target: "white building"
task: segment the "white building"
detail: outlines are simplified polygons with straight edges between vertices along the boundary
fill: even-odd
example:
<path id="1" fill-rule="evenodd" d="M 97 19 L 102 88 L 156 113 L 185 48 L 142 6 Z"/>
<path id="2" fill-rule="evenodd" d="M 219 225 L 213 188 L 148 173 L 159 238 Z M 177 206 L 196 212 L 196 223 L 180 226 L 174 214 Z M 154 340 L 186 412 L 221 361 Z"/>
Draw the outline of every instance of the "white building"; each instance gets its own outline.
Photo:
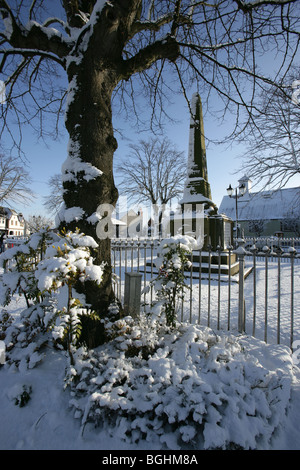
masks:
<path id="1" fill-rule="evenodd" d="M 12 209 L 1 207 L 0 210 L 0 235 L 13 236 L 25 236 L 25 222 L 24 218 L 22 214 L 18 213 Z"/>
<path id="2" fill-rule="evenodd" d="M 269 236 L 280 235 L 286 237 L 292 237 L 299 236 L 300 226 L 300 187 L 254 192 L 251 189 L 251 180 L 245 176 L 239 180 L 239 186 L 244 184 L 246 189 L 245 194 L 237 200 L 238 223 L 245 236 L 255 237 L 260 236 Z M 236 201 L 235 197 L 224 196 L 220 205 L 219 212 L 225 214 L 236 222 Z"/>

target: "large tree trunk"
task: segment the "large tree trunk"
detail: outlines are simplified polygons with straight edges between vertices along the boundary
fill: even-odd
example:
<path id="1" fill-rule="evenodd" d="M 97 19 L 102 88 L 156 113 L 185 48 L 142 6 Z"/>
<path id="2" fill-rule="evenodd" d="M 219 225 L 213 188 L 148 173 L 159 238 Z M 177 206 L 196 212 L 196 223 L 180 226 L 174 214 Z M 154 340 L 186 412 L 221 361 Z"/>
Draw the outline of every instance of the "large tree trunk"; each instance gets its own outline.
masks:
<path id="1" fill-rule="evenodd" d="M 93 237 L 99 244 L 99 248 L 95 254 L 95 260 L 96 264 L 106 263 L 104 276 L 100 287 L 88 281 L 84 287 L 87 303 L 100 313 L 105 313 L 113 297 L 111 281 L 111 253 L 110 238 L 98 239 L 96 231 L 98 221 L 95 215 L 100 205 L 105 204 L 115 205 L 118 197 L 118 193 L 114 183 L 113 174 L 113 156 L 117 146 L 113 133 L 111 103 L 112 92 L 116 84 L 113 71 L 108 69 L 100 61 L 96 62 L 92 55 L 86 54 L 79 67 L 75 64 L 69 67 L 69 78 L 70 82 L 67 108 L 66 113 L 66 127 L 70 136 L 68 152 L 68 158 L 63 167 L 63 180 L 65 208 L 64 218 L 60 224 L 74 231 L 77 227 L 84 233 Z"/>
<path id="2" fill-rule="evenodd" d="M 87 303 L 95 310 L 103 314 L 107 313 L 107 308 L 113 297 L 111 278 L 111 267 L 110 238 L 97 237 L 97 226 L 99 222 L 95 216 L 98 207 L 104 204 L 115 206 L 118 196 L 113 177 L 113 156 L 117 146 L 113 133 L 111 103 L 112 94 L 120 80 L 127 80 L 133 74 L 143 70 L 160 58 L 176 59 L 179 50 L 175 39 L 168 36 L 165 40 L 157 41 L 129 59 L 124 61 L 122 54 L 125 45 L 139 27 L 132 28 L 136 20 L 140 17 L 142 0 L 123 0 L 119 2 L 107 2 L 103 8 L 93 12 L 93 19 L 79 35 L 66 63 L 69 82 L 69 93 L 66 114 L 66 127 L 70 136 L 68 158 L 63 170 L 63 180 L 65 208 L 64 219 L 61 225 L 73 230 L 77 227 L 83 232 L 94 237 L 99 244 L 99 248 L 96 254 L 96 263 L 105 263 L 105 272 L 100 287 L 87 282 L 84 288 Z"/>

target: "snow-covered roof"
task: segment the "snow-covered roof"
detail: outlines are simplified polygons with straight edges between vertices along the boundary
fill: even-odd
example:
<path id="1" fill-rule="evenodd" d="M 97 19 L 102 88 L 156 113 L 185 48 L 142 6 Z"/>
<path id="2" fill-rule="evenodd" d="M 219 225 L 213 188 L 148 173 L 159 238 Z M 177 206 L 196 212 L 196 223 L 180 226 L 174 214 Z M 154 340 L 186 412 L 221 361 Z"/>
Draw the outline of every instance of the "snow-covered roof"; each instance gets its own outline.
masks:
<path id="1" fill-rule="evenodd" d="M 264 191 L 253 193 L 248 192 L 242 197 L 238 197 L 238 220 L 264 220 L 268 219 L 272 220 L 283 219 L 294 216 L 300 212 L 299 206 L 300 200 L 300 190 L 299 186 L 294 188 L 287 188 L 270 191 Z M 236 217 L 235 199 L 234 197 L 224 196 L 219 209 L 219 213 L 223 213 L 235 221 Z"/>
<path id="2" fill-rule="evenodd" d="M 1 217 L 5 217 L 9 219 L 14 215 L 18 217 L 19 219 L 22 218 L 23 220 L 23 215 L 19 213 L 18 213 L 13 209 L 8 208 L 6 207 L 0 206 L 0 215 Z"/>

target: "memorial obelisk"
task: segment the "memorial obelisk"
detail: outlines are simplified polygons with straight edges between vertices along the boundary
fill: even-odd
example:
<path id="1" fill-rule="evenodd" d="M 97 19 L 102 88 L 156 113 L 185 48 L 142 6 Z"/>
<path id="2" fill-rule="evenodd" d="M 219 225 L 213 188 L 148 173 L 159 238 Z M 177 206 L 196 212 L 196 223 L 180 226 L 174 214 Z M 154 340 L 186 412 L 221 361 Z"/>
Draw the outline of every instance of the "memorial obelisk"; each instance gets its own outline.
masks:
<path id="1" fill-rule="evenodd" d="M 204 127 L 201 98 L 197 92 L 192 97 L 190 105 L 192 115 L 190 120 L 189 143 L 188 155 L 187 176 L 184 188 L 183 196 L 180 202 L 182 213 L 182 232 L 185 234 L 194 234 L 196 237 L 201 236 L 203 239 L 203 250 L 210 249 L 215 250 L 221 245 L 223 249 L 232 244 L 232 220 L 222 214 L 218 214 L 218 209 L 212 198 L 210 185 L 208 180 L 207 162 L 205 140 Z"/>
<path id="2" fill-rule="evenodd" d="M 198 93 L 195 93 L 192 98 L 190 105 L 192 115 L 190 119 L 189 145 L 188 156 L 187 178 L 185 184 L 183 196 L 182 200 L 179 202 L 182 204 L 191 204 L 195 203 L 200 204 L 204 204 L 204 210 L 212 213 L 216 213 L 217 209 L 216 205 L 212 202 L 211 190 L 208 177 L 205 140 L 203 116 L 201 99 Z"/>

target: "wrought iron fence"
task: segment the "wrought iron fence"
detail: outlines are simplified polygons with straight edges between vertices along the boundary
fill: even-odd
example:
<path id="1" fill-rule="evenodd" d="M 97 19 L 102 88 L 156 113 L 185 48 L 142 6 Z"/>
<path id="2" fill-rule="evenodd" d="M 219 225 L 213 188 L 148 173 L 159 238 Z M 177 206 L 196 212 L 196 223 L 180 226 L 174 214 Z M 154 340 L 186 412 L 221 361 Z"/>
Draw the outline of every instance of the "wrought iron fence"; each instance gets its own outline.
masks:
<path id="1" fill-rule="evenodd" d="M 281 239 L 277 245 L 274 239 L 247 239 L 238 241 L 235 247 L 224 251 L 220 248 L 216 251 L 194 251 L 191 257 L 192 265 L 190 271 L 185 272 L 187 291 L 184 300 L 178 305 L 178 320 L 182 322 L 193 322 L 219 330 L 245 332 L 270 343 L 286 344 L 292 347 L 294 341 L 300 337 L 300 239 Z M 112 239 L 112 264 L 114 275 L 115 294 L 124 303 L 125 281 L 125 273 L 135 271 L 140 273 L 142 290 L 141 303 L 144 307 L 156 300 L 152 285 L 147 293 L 150 279 L 156 275 L 157 269 L 155 265 L 156 251 L 161 240 L 147 239 Z"/>

